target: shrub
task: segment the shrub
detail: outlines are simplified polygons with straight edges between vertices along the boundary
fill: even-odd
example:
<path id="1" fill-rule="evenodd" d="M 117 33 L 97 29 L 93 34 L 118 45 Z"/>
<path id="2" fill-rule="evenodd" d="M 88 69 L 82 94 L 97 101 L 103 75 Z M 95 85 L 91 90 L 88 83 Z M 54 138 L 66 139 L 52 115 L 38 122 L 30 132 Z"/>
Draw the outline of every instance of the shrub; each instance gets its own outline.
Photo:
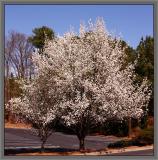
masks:
<path id="1" fill-rule="evenodd" d="M 108 147 L 109 148 L 118 148 L 125 147 L 129 144 L 127 144 L 128 142 L 124 140 L 119 141 L 114 143 L 109 144 Z"/>
<path id="2" fill-rule="evenodd" d="M 109 148 L 118 148 L 132 146 L 143 146 L 153 144 L 154 140 L 154 136 L 153 127 L 149 127 L 151 128 L 147 128 L 143 130 L 142 130 L 139 136 L 131 140 L 124 140 L 118 141 L 114 143 L 109 144 L 108 147 Z"/>
<path id="3" fill-rule="evenodd" d="M 142 143 L 147 144 L 145 145 L 153 144 L 154 140 L 154 131 L 153 127 L 148 128 L 144 129 L 140 132 L 140 134 L 136 139 Z"/>

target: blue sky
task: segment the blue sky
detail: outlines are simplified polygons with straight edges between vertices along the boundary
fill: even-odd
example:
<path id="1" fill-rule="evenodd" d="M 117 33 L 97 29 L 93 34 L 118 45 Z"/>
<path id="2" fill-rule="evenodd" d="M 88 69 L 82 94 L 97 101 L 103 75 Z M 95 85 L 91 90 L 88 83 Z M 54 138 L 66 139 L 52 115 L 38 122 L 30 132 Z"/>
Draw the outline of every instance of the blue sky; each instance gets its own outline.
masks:
<path id="1" fill-rule="evenodd" d="M 32 34 L 32 30 L 36 27 L 47 26 L 51 28 L 58 34 L 62 35 L 70 29 L 70 25 L 74 27 L 76 32 L 78 31 L 80 22 L 83 21 L 87 22 L 91 18 L 94 22 L 97 17 L 103 17 L 105 21 L 108 31 L 113 31 L 117 34 L 121 34 L 124 40 L 130 44 L 134 49 L 138 44 L 142 36 L 150 35 L 153 36 L 153 5 L 5 5 L 5 34 L 7 35 L 9 31 L 13 30 L 30 35 Z"/>

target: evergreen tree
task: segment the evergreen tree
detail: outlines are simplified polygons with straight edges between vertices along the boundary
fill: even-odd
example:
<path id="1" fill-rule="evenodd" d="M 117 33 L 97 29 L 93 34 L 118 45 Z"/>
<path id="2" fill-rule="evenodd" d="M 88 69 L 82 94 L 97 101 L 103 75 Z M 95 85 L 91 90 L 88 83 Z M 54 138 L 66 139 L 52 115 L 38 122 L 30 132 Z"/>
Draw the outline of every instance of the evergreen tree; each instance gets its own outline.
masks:
<path id="1" fill-rule="evenodd" d="M 45 42 L 46 37 L 47 39 L 51 40 L 55 37 L 55 33 L 54 32 L 51 28 L 45 26 L 41 26 L 43 27 L 33 29 L 33 34 L 30 38 L 29 36 L 29 40 L 38 50 L 39 48 L 40 53 L 44 52 L 43 51 L 43 49 Z"/>
<path id="2" fill-rule="evenodd" d="M 146 76 L 152 85 L 152 96 L 151 96 L 148 108 L 149 111 L 148 112 L 149 115 L 152 116 L 154 115 L 154 93 L 153 95 L 154 87 L 154 41 L 153 37 L 149 36 L 146 36 L 146 37 L 144 40 L 142 36 L 140 43 L 136 49 L 136 51 L 138 56 L 136 68 L 135 70 L 138 75 L 137 76 L 137 82 L 140 83 L 141 83 L 145 76 Z"/>

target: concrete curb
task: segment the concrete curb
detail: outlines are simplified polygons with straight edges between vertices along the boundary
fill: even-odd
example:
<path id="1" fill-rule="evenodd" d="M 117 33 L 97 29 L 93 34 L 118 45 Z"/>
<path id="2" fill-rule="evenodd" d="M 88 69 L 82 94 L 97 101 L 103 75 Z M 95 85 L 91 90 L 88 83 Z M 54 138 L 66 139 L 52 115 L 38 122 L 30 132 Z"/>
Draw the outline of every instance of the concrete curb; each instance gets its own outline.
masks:
<path id="1" fill-rule="evenodd" d="M 141 151 L 151 149 L 153 149 L 153 145 L 149 146 L 139 147 L 135 146 L 129 147 L 117 149 L 108 149 L 104 151 L 89 153 L 85 153 L 85 155 L 108 155 L 118 153 L 125 153 L 131 151 L 129 152 L 136 151 Z M 132 148 L 133 147 L 135 148 Z"/>
<path id="2" fill-rule="evenodd" d="M 139 147 L 135 146 L 123 148 L 117 149 L 108 149 L 97 151 L 93 151 L 82 153 L 83 152 L 69 151 L 64 151 L 70 154 L 71 155 L 109 155 L 117 153 L 125 153 L 131 151 L 129 152 L 136 151 L 141 151 L 151 149 L 153 149 L 153 145 L 151 145 L 149 146 Z M 13 154 L 19 153 L 17 152 L 20 151 L 26 151 L 22 154 L 28 153 L 29 153 L 29 152 L 31 149 L 36 150 L 41 148 L 39 147 L 5 147 L 5 151 L 6 155 Z M 60 146 L 48 146 L 45 148 L 50 149 L 54 149 L 52 148 L 60 149 Z"/>

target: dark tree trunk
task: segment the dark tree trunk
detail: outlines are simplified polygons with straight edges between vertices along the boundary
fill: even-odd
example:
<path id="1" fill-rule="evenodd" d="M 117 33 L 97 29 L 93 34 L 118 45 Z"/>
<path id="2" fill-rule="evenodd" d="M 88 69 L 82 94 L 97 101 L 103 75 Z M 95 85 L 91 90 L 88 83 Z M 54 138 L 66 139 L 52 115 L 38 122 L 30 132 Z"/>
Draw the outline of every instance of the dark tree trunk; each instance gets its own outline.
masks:
<path id="1" fill-rule="evenodd" d="M 129 117 L 128 122 L 128 137 L 131 138 L 132 130 L 131 121 L 131 117 Z"/>
<path id="2" fill-rule="evenodd" d="M 45 148 L 44 147 L 45 141 L 43 141 L 41 145 L 41 152 L 44 152 Z"/>
<path id="3" fill-rule="evenodd" d="M 77 135 L 77 136 L 79 140 L 79 149 L 80 151 L 84 151 L 85 149 L 85 136 L 81 136 Z"/>

